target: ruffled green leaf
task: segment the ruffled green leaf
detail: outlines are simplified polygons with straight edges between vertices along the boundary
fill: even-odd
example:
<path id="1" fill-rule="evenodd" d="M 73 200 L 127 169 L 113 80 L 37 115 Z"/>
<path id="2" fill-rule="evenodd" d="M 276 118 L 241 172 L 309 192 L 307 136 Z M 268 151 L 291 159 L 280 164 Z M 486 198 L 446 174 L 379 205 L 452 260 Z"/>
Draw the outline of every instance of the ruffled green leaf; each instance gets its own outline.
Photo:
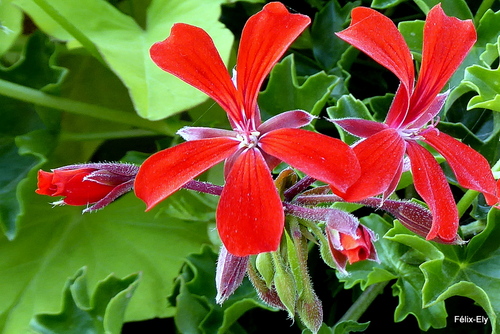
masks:
<path id="1" fill-rule="evenodd" d="M 140 275 L 136 274 L 120 279 L 112 275 L 108 276 L 105 280 L 99 282 L 91 298 L 87 291 L 86 268 L 78 270 L 75 276 L 67 281 L 63 294 L 63 303 L 62 312 L 55 314 L 39 314 L 34 317 L 30 324 L 32 329 L 41 334 L 63 334 L 86 333 L 119 334 L 124 320 L 125 311 L 138 285 L 140 279 Z"/>
<path id="2" fill-rule="evenodd" d="M 163 40 L 169 35 L 171 26 L 178 21 L 198 26 L 204 29 L 212 36 L 224 59 L 228 59 L 233 40 L 232 35 L 219 21 L 221 0 L 205 1 L 201 3 L 195 0 L 184 1 L 160 0 L 152 0 L 148 8 L 144 28 L 131 17 L 123 13 L 104 0 L 80 0 L 76 11 L 74 3 L 63 0 L 48 1 L 44 0 L 13 0 L 19 6 L 30 15 L 38 26 L 46 33 L 60 40 L 68 41 L 71 46 L 82 46 L 98 59 L 107 64 L 124 83 L 128 89 L 136 110 L 140 116 L 153 120 L 165 118 L 194 106 L 207 99 L 205 95 L 158 68 L 149 58 L 149 49 L 153 43 Z"/>
<path id="3" fill-rule="evenodd" d="M 397 323 L 403 320 L 411 314 L 418 320 L 419 327 L 423 330 L 427 330 L 431 327 L 436 328 L 443 328 L 446 324 L 446 311 L 443 302 L 437 302 L 431 305 L 424 305 L 421 292 L 425 282 L 425 278 L 417 263 L 411 261 L 405 256 L 411 249 L 407 246 L 385 237 L 375 242 L 375 246 L 380 260 L 380 264 L 369 261 L 362 261 L 346 267 L 351 276 L 338 278 L 345 283 L 345 287 L 349 288 L 356 284 L 360 284 L 362 289 L 372 284 L 397 279 L 392 286 L 393 295 L 398 297 L 399 303 L 394 312 L 394 318 Z M 360 219 L 361 223 L 375 231 L 379 237 L 385 235 L 390 227 L 387 221 L 377 215 L 372 215 Z M 417 236 L 410 236 L 418 242 L 419 240 L 426 241 Z"/>
<path id="4" fill-rule="evenodd" d="M 398 226 L 387 233 L 386 238 L 409 246 L 425 255 L 427 260 L 419 266 L 425 277 L 425 283 L 422 290 L 423 307 L 435 306 L 452 296 L 461 296 L 471 298 L 484 309 L 488 316 L 494 333 L 498 331 L 500 323 L 498 317 L 500 310 L 500 299 L 496 292 L 500 287 L 500 276 L 497 271 L 500 261 L 500 246 L 497 241 L 500 236 L 500 228 L 497 223 L 500 218 L 499 210 L 492 209 L 488 216 L 488 222 L 484 231 L 471 239 L 467 246 L 455 246 L 436 244 L 428 242 L 423 239 L 405 233 L 402 227 Z"/>
<path id="5" fill-rule="evenodd" d="M 500 37 L 495 45 L 487 45 L 486 50 L 481 57 L 482 60 L 489 59 L 485 66 L 475 65 L 468 67 L 466 73 L 464 83 L 478 93 L 479 95 L 473 97 L 468 104 L 468 109 L 479 108 L 485 108 L 500 112 L 500 67 L 494 68 L 491 67 L 492 63 L 500 54 Z"/>

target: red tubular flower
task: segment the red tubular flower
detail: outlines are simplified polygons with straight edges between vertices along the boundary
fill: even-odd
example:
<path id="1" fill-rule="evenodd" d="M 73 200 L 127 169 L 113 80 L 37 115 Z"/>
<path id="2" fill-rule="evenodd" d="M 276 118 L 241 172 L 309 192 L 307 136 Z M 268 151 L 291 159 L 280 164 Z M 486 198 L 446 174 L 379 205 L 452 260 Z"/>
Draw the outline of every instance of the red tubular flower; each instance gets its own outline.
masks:
<path id="1" fill-rule="evenodd" d="M 439 4 L 429 11 L 424 27 L 422 61 L 420 72 L 416 85 L 412 57 L 408 47 L 398 29 L 390 19 L 372 9 L 361 7 L 355 8 L 352 12 L 352 21 L 350 26 L 342 32 L 336 33 L 339 37 L 364 52 L 396 75 L 401 82 L 384 123 L 358 119 L 338 119 L 333 121 L 350 133 L 366 139 L 359 142 L 354 148 L 360 162 L 362 175 L 358 181 L 344 193 L 336 191 L 338 195 L 349 201 L 358 201 L 368 197 L 382 193 L 385 197 L 394 191 L 403 170 L 403 160 L 405 152 L 409 157 L 415 188 L 428 205 L 433 215 L 432 227 L 427 236 L 428 241 L 437 238 L 450 242 L 455 240 L 458 227 L 458 214 L 452 194 L 443 172 L 432 155 L 417 142 L 424 142 L 437 150 L 446 160 L 455 174 L 458 182 L 464 187 L 482 192 L 490 206 L 497 202 L 495 182 L 489 164 L 485 158 L 470 147 L 447 135 L 438 131 L 432 122 L 444 104 L 448 93 L 438 94 L 466 56 L 476 40 L 476 31 L 471 20 L 463 21 L 445 14 Z"/>
<path id="2" fill-rule="evenodd" d="M 239 47 L 235 78 L 231 79 L 210 37 L 200 28 L 180 23 L 173 26 L 171 34 L 165 41 L 154 44 L 150 51 L 153 61 L 160 67 L 210 96 L 226 111 L 233 130 L 187 127 L 178 132 L 187 142 L 154 154 L 141 165 L 135 184 L 136 195 L 146 202 L 149 209 L 176 191 L 189 181 L 217 163 L 225 160 L 225 184 L 216 213 L 217 228 L 223 244 L 231 254 L 240 257 L 258 253 L 277 250 L 284 225 L 284 215 L 281 201 L 273 182 L 270 171 L 279 161 L 283 161 L 322 181 L 329 183 L 344 192 L 359 175 L 359 165 L 353 152 L 347 145 L 338 140 L 320 134 L 298 129 L 308 124 L 314 117 L 303 111 L 288 111 L 261 123 L 260 114 L 257 104 L 257 97 L 262 82 L 288 47 L 307 26 L 311 22 L 307 16 L 289 13 L 281 3 L 269 3 L 258 13 L 250 18 L 244 27 Z"/>
<path id="3" fill-rule="evenodd" d="M 62 200 L 52 203 L 58 205 L 64 205 L 64 204 L 77 206 L 94 204 L 84 210 L 83 213 L 97 210 L 102 208 L 132 189 L 135 176 L 138 171 L 138 167 L 130 164 L 116 163 L 90 163 L 88 164 L 71 165 L 52 170 L 52 172 L 47 172 L 40 170 L 38 173 L 38 188 L 35 192 L 42 195 L 55 196 L 64 196 Z"/>

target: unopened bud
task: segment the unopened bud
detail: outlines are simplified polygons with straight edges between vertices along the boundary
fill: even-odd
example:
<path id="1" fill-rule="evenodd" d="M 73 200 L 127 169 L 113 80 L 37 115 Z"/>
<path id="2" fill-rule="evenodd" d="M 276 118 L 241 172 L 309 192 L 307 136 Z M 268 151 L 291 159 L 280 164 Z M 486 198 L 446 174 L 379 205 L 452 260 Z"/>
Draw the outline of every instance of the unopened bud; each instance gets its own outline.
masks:
<path id="1" fill-rule="evenodd" d="M 293 275 L 288 268 L 284 265 L 283 260 L 277 252 L 273 252 L 273 257 L 275 264 L 276 271 L 274 278 L 274 285 L 277 293 L 281 301 L 285 307 L 289 314 L 290 319 L 294 317 L 297 297 L 297 290 L 295 281 Z"/>
<path id="2" fill-rule="evenodd" d="M 411 231 L 421 236 L 426 237 L 431 229 L 433 218 L 430 211 L 417 203 L 407 201 L 385 200 L 381 206 L 381 208 L 394 216 L 403 225 Z M 445 241 L 438 236 L 432 240 L 439 243 L 448 244 L 461 244 L 465 243 L 457 234 L 454 240 L 450 241 Z"/>
<path id="3" fill-rule="evenodd" d="M 216 288 L 217 290 L 216 303 L 221 304 L 228 299 L 241 284 L 246 273 L 249 259 L 249 256 L 241 257 L 235 256 L 229 253 L 224 246 L 222 246 L 219 253 L 216 271 Z"/>
<path id="4" fill-rule="evenodd" d="M 311 332 L 316 333 L 318 332 L 323 322 L 323 311 L 322 304 L 320 300 L 317 296 L 312 289 L 308 292 L 300 296 L 297 302 L 297 313 L 299 317 L 302 322 Z"/>
<path id="5" fill-rule="evenodd" d="M 266 284 L 266 286 L 271 287 L 272 285 L 275 273 L 274 266 L 271 254 L 268 252 L 264 252 L 266 253 L 261 253 L 256 256 L 255 264 L 257 269 L 257 270 L 262 277 Z"/>

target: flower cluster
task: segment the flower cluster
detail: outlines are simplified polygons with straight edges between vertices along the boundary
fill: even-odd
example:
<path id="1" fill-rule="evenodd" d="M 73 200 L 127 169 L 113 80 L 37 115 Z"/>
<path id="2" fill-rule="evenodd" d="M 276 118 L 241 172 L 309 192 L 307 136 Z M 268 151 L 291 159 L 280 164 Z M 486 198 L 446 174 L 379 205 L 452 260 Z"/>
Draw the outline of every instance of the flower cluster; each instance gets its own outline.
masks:
<path id="1" fill-rule="evenodd" d="M 477 40 L 473 22 L 447 16 L 439 4 L 430 10 L 424 27 L 422 60 L 417 81 L 411 53 L 401 34 L 391 20 L 373 9 L 358 7 L 353 10 L 351 25 L 336 35 L 365 53 L 394 74 L 401 81 L 384 122 L 352 118 L 329 120 L 361 140 L 350 146 L 338 139 L 302 128 L 310 124 L 315 117 L 303 110 L 290 110 L 266 120 L 261 119 L 257 98 L 264 80 L 289 47 L 311 22 L 308 16 L 290 13 L 281 3 L 272 2 L 249 19 L 242 32 L 235 69 L 231 78 L 209 34 L 200 28 L 182 23 L 175 23 L 168 38 L 153 45 L 150 51 L 151 58 L 160 68 L 205 93 L 220 105 L 227 113 L 230 129 L 217 129 L 202 127 L 185 127 L 177 133 L 186 141 L 150 156 L 140 167 L 117 163 L 98 163 L 67 166 L 49 172 L 39 171 L 38 194 L 65 197 L 54 204 L 91 205 L 84 212 L 101 209 L 133 188 L 136 196 L 145 202 L 149 210 L 181 188 L 191 189 L 220 196 L 216 214 L 217 229 L 222 245 L 217 266 L 217 302 L 222 303 L 233 293 L 247 274 L 262 299 L 271 305 L 288 311 L 291 316 L 297 313 L 306 326 L 316 333 L 322 322 L 321 303 L 314 292 L 307 271 L 307 242 L 318 243 L 324 261 L 344 275 L 348 275 L 347 264 L 365 260 L 379 261 L 375 246 L 377 236 L 353 215 L 323 204 L 338 202 L 352 202 L 384 210 L 395 217 L 410 230 L 433 241 L 449 244 L 463 243 L 458 234 L 458 213 L 449 184 L 430 147 L 445 159 L 462 187 L 481 192 L 489 206 L 499 203 L 499 186 L 486 159 L 470 147 L 437 129 L 437 118 L 449 92 L 441 92 Z M 402 173 L 410 169 L 416 190 L 430 210 L 413 202 L 388 199 L 396 189 Z M 224 163 L 224 186 L 218 186 L 195 180 L 199 175 L 220 162 Z M 285 168 L 275 180 L 271 172 L 282 162 L 307 175 L 299 180 L 293 169 Z"/>

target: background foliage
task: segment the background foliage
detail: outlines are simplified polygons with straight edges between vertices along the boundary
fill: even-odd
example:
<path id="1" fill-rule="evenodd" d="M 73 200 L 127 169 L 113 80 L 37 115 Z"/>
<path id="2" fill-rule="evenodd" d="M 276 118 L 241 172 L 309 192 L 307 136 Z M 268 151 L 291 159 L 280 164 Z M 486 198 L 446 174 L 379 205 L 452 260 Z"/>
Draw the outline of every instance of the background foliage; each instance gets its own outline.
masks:
<path id="1" fill-rule="evenodd" d="M 214 270 L 219 242 L 213 230 L 217 198 L 183 190 L 146 214 L 145 205 L 130 193 L 99 212 L 82 215 L 80 207 L 50 207 L 51 198 L 35 195 L 37 170 L 90 161 L 122 161 L 139 163 L 151 153 L 179 142 L 174 132 L 185 125 L 228 127 L 224 112 L 201 93 L 158 69 L 148 58 L 149 45 L 166 38 L 173 22 L 185 22 L 203 27 L 211 35 L 228 65 L 232 66 L 239 35 L 246 19 L 263 7 L 263 1 L 180 0 L 4 0 L 0 2 L 0 222 L 0 333 L 145 333 L 152 325 L 184 333 L 266 333 L 266 320 L 290 334 L 303 331 L 300 322 L 287 321 L 285 312 L 276 312 L 260 302 L 248 280 L 223 306 L 215 304 Z M 500 226 L 500 213 L 485 206 L 482 196 L 453 187 L 462 217 L 462 236 L 471 241 L 465 246 L 438 245 L 417 237 L 384 213 L 363 208 L 353 212 L 380 237 L 375 245 L 382 263 L 364 262 L 347 267 L 352 275 L 342 278 L 323 264 L 313 246 L 309 260 L 313 281 L 326 313 L 321 333 L 388 330 L 483 333 L 500 330 Z M 398 23 L 418 63 L 425 15 L 438 0 L 375 0 L 371 1 L 305 0 L 283 2 L 293 10 L 311 16 L 313 24 L 294 44 L 288 55 L 275 68 L 258 100 L 265 118 L 298 107 L 321 117 L 314 122 L 315 130 L 352 142 L 353 138 L 336 130 L 323 116 L 351 116 L 383 120 L 398 84 L 393 75 L 334 36 L 348 24 L 351 9 L 360 4 L 378 9 Z M 453 91 L 441 116 L 440 130 L 459 138 L 479 151 L 494 165 L 500 157 L 500 67 L 500 5 L 498 1 L 442 0 L 445 12 L 463 19 L 473 19 L 478 31 L 478 43 L 447 86 Z M 381 293 L 361 318 L 339 320 L 361 291 L 373 287 Z M 417 197 L 407 175 L 396 195 L 406 198 Z M 487 316 L 488 324 L 460 323 L 456 316 Z M 221 167 L 204 174 L 202 178 L 222 185 Z"/>

